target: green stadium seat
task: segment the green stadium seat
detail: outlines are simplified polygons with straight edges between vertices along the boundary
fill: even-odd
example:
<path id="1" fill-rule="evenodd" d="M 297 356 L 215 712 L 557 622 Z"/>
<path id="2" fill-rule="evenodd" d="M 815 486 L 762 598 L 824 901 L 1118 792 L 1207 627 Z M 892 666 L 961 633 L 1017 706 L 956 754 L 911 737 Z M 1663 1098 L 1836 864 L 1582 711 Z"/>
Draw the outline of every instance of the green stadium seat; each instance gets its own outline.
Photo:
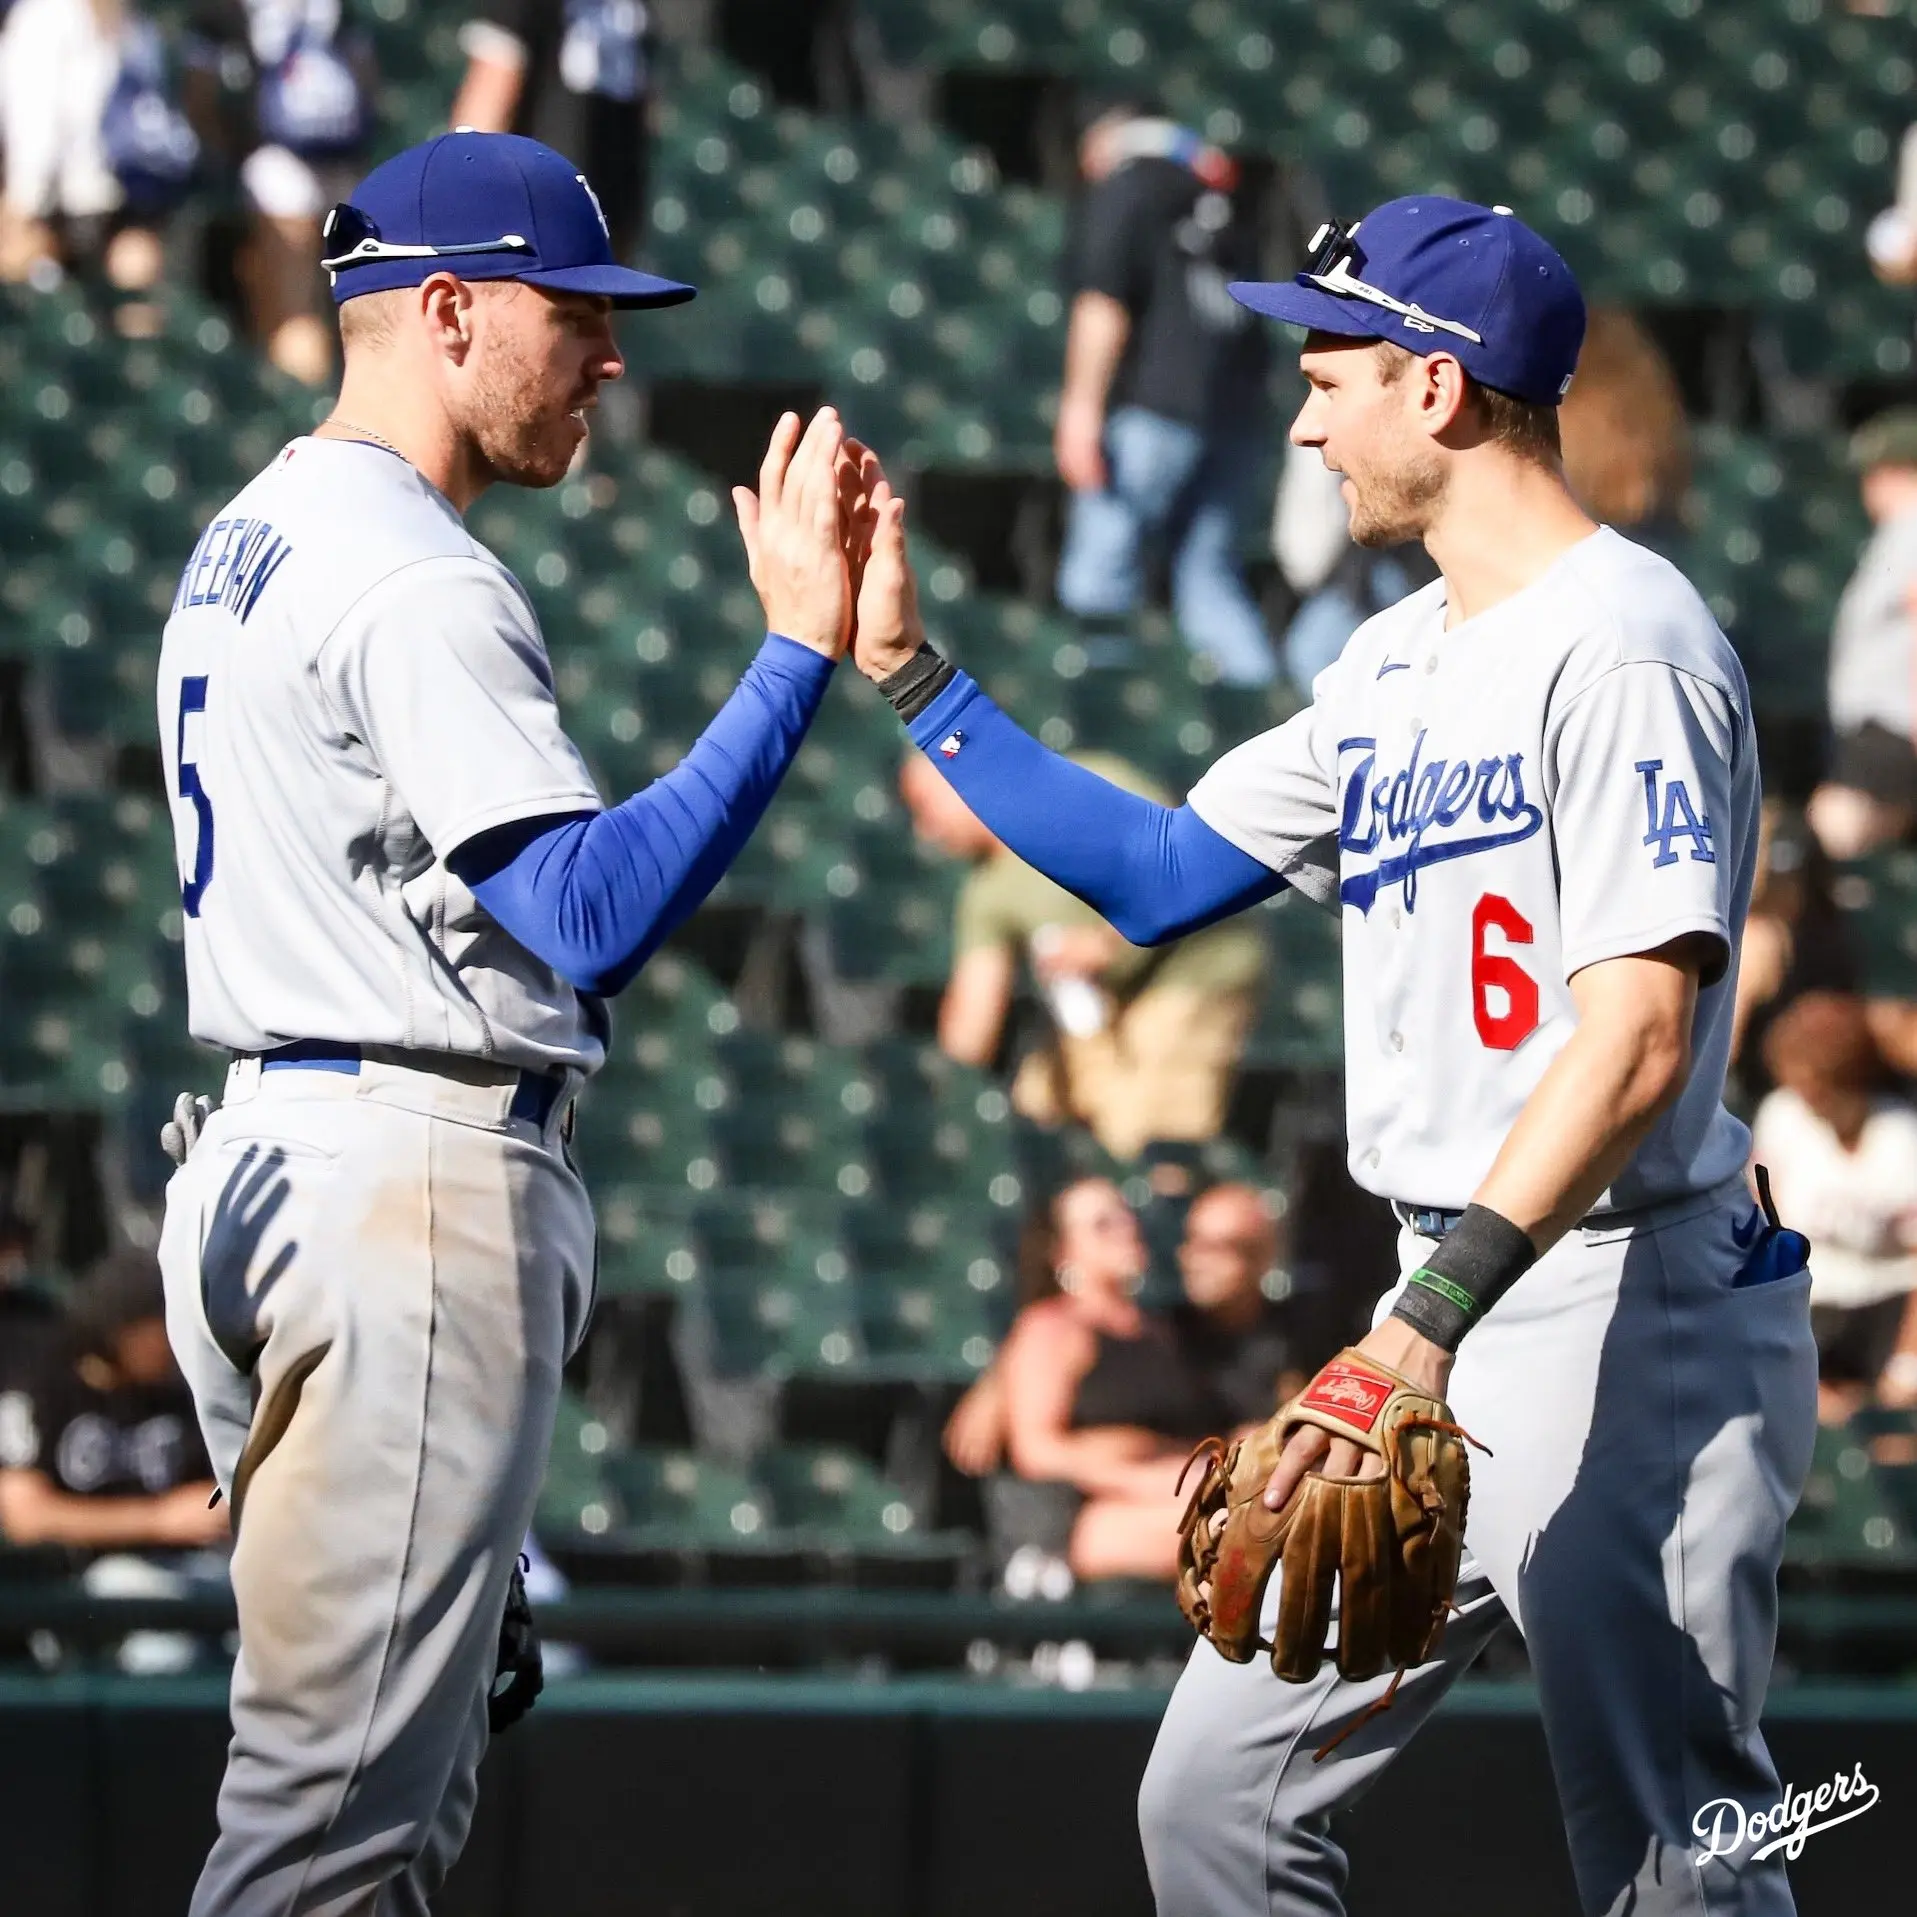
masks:
<path id="1" fill-rule="evenodd" d="M 754 1476 L 770 1503 L 775 1522 L 787 1539 L 836 1556 L 871 1553 L 920 1555 L 929 1549 L 943 1555 L 967 1549 L 963 1540 L 936 1539 L 924 1533 L 911 1501 L 857 1452 L 841 1447 L 782 1445 L 766 1453 L 756 1463 Z"/>
<path id="2" fill-rule="evenodd" d="M 1342 986 L 1339 920 L 1302 899 L 1282 896 L 1261 909 L 1272 945 L 1271 974 L 1256 1027 L 1247 1046 L 1247 1061 L 1298 1070 L 1339 1071 L 1343 1060 Z"/>
<path id="3" fill-rule="evenodd" d="M 603 1478 L 611 1500 L 610 1518 L 623 1543 L 747 1552 L 765 1545 L 773 1518 L 765 1495 L 744 1472 L 705 1456 L 666 1448 L 642 1447 L 610 1452 L 603 1463 Z"/>
<path id="4" fill-rule="evenodd" d="M 702 1266 L 689 1218 L 695 1194 L 683 1186 L 654 1186 L 627 1178 L 612 1182 L 595 1182 L 593 1197 L 598 1230 L 598 1291 L 604 1297 L 681 1293 L 696 1280 Z M 608 1155 L 611 1163 L 630 1171 L 622 1157 Z"/>
<path id="5" fill-rule="evenodd" d="M 1810 1474 L 1786 1534 L 1786 1563 L 1806 1568 L 1910 1573 L 1917 1565 L 1917 1535 L 1887 1489 L 1858 1435 L 1848 1430 L 1819 1427 Z"/>
<path id="6" fill-rule="evenodd" d="M 899 1358 L 943 1344 L 975 1369 L 981 1356 L 961 1351 L 966 1339 L 980 1331 L 993 1340 L 1008 1327 L 1015 1307 L 1012 1274 L 985 1214 L 972 1199 L 955 1194 L 904 1208 L 848 1209 L 841 1218 L 841 1240 L 850 1263 L 873 1357 Z M 927 1307 L 899 1303 L 921 1285 L 938 1294 Z"/>
<path id="7" fill-rule="evenodd" d="M 772 1254 L 755 1266 L 707 1273 L 694 1299 L 708 1337 L 710 1368 L 720 1377 L 852 1376 L 863 1358 L 863 1343 L 843 1257 L 802 1245 Z"/>
<path id="8" fill-rule="evenodd" d="M 1850 942 L 1858 954 L 1862 989 L 1876 996 L 1907 998 L 1917 996 L 1917 851 L 1896 847 L 1844 866 L 1834 883 L 1834 892 L 1841 909 Z"/>

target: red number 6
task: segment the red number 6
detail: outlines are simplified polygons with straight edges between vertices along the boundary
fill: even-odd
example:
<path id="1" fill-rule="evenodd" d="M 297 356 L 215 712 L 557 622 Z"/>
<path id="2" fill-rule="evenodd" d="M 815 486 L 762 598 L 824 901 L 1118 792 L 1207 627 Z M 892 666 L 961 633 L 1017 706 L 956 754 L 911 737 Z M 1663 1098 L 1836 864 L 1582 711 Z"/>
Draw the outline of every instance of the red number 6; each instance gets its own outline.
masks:
<path id="1" fill-rule="evenodd" d="M 1494 928 L 1513 944 L 1531 944 L 1535 930 L 1507 899 L 1495 894 L 1482 894 L 1472 913 L 1472 961 L 1473 1017 L 1481 1042 L 1488 1048 L 1513 1051 L 1539 1024 L 1539 991 L 1536 981 L 1505 953 L 1486 950 L 1487 932 Z M 1495 1011 L 1489 994 L 1500 991 L 1508 1002 L 1505 1011 Z"/>

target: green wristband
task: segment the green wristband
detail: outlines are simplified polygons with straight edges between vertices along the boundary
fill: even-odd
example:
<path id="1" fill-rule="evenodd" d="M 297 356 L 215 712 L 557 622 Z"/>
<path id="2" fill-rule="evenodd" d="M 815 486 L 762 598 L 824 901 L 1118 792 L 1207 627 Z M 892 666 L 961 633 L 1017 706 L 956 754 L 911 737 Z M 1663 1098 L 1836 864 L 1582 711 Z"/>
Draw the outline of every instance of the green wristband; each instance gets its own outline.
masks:
<path id="1" fill-rule="evenodd" d="M 1426 1268 L 1421 1267 L 1409 1274 L 1408 1282 L 1431 1290 L 1463 1312 L 1468 1319 L 1478 1316 L 1478 1302 L 1470 1292 Z"/>
<path id="2" fill-rule="evenodd" d="M 1391 1313 L 1444 1349 L 1455 1352 L 1465 1333 L 1537 1259 L 1536 1248 L 1522 1229 L 1490 1208 L 1473 1203 L 1422 1265 L 1411 1273 Z"/>

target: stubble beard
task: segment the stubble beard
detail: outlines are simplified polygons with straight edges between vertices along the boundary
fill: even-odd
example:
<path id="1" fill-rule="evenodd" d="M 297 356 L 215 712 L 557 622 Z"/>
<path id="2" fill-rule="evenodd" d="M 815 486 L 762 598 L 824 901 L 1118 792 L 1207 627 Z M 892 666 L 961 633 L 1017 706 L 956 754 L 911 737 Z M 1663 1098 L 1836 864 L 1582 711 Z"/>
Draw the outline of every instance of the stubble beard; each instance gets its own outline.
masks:
<path id="1" fill-rule="evenodd" d="M 497 342 L 475 381 L 474 408 L 470 437 L 475 450 L 494 480 L 529 488 L 549 488 L 559 483 L 569 470 L 579 442 L 566 412 L 555 416 L 552 402 L 545 397 L 546 381 L 514 343 Z"/>
<path id="2" fill-rule="evenodd" d="M 1354 543 L 1368 550 L 1379 550 L 1419 540 L 1432 523 L 1445 492 L 1446 478 L 1441 462 L 1427 452 L 1419 452 L 1388 472 L 1346 468 L 1356 496 L 1350 509 L 1349 534 Z"/>

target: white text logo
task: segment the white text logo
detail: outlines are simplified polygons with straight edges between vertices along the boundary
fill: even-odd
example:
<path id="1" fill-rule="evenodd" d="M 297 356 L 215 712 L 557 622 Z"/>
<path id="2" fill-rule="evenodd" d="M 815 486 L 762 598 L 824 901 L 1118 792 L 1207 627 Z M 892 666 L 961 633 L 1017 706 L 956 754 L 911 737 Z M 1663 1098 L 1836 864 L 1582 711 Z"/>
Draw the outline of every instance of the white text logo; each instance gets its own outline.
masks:
<path id="1" fill-rule="evenodd" d="M 1693 1818 L 1693 1834 L 1704 1847 L 1694 1860 L 1697 1865 L 1738 1852 L 1747 1843 L 1755 1844 L 1750 1860 L 1760 1860 L 1780 1850 L 1793 1862 L 1801 1855 L 1806 1838 L 1856 1817 L 1875 1805 L 1881 1793 L 1865 1776 L 1859 1762 L 1849 1775 L 1840 1775 L 1812 1790 L 1794 1791 L 1788 1786 L 1779 1801 L 1767 1810 L 1747 1811 L 1736 1800 L 1725 1798 L 1706 1803 Z"/>

